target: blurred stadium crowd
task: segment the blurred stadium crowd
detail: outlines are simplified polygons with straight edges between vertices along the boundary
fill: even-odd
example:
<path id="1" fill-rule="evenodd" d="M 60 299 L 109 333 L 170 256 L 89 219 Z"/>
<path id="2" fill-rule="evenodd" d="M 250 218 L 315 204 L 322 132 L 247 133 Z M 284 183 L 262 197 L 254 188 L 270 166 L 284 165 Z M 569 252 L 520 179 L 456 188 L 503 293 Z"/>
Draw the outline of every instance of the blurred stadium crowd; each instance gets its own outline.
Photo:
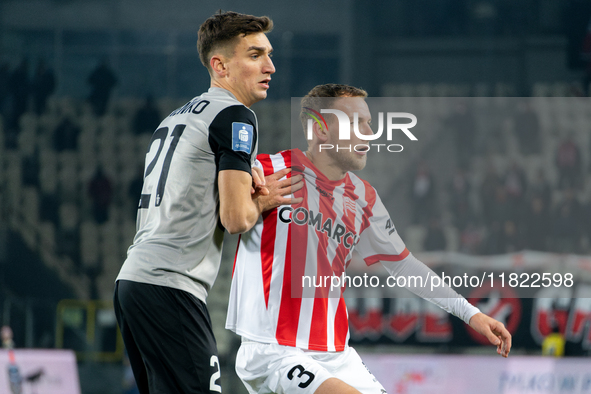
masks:
<path id="1" fill-rule="evenodd" d="M 590 229 L 591 206 L 589 198 L 589 101 L 580 99 L 535 97 L 508 100 L 507 105 L 513 107 L 495 121 L 490 120 L 497 115 L 488 115 L 491 127 L 485 128 L 481 123 L 487 116 L 474 110 L 478 105 L 459 102 L 454 113 L 442 121 L 447 134 L 453 136 L 454 146 L 450 152 L 455 159 L 455 170 L 446 177 L 435 176 L 430 168 L 438 163 L 424 160 L 417 165 L 411 184 L 410 200 L 413 207 L 412 223 L 419 226 L 417 230 L 424 250 L 455 250 L 470 254 L 501 254 L 529 250 L 563 253 L 588 253 L 590 249 Z"/>

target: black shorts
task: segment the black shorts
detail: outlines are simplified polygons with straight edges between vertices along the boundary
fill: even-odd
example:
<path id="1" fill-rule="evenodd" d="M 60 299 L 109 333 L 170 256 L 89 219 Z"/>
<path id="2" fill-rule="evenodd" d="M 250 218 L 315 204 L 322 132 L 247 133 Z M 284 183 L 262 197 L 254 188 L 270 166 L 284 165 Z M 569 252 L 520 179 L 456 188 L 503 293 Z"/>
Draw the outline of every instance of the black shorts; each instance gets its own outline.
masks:
<path id="1" fill-rule="evenodd" d="M 221 392 L 219 376 L 220 371 L 216 344 L 211 325 L 211 321 L 205 304 L 190 293 L 172 288 L 122 280 L 116 283 L 114 297 L 114 309 L 140 394 L 209 393 Z"/>

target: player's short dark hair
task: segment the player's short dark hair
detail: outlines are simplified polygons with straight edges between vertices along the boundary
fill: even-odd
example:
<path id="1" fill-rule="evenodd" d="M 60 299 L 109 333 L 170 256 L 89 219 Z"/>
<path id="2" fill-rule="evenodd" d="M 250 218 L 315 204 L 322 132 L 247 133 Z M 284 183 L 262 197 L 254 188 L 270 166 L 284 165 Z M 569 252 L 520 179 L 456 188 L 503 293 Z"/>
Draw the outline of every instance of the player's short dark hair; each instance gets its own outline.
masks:
<path id="1" fill-rule="evenodd" d="M 310 108 L 319 111 L 323 108 L 330 108 L 336 99 L 346 97 L 362 97 L 364 98 L 368 96 L 367 92 L 363 89 L 343 84 L 325 84 L 321 85 L 317 85 L 302 98 L 301 103 L 300 120 L 305 131 L 308 119 L 312 119 L 309 114 L 309 111 L 304 111 L 304 108 Z"/>
<path id="2" fill-rule="evenodd" d="M 245 36 L 254 33 L 267 33 L 271 31 L 273 27 L 273 22 L 269 17 L 265 16 L 258 17 L 252 15 L 242 14 L 230 11 L 224 12 L 220 10 L 218 13 L 210 17 L 200 26 L 197 43 L 197 48 L 202 64 L 211 72 L 211 68 L 209 62 L 212 52 L 222 47 L 230 45 L 241 35 Z"/>

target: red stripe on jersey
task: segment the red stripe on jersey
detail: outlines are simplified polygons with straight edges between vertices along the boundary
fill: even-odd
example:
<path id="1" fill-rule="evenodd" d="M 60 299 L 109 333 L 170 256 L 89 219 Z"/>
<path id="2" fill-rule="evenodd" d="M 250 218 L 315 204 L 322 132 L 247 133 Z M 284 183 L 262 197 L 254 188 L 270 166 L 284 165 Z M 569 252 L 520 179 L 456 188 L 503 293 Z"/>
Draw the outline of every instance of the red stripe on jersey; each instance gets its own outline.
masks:
<path id="1" fill-rule="evenodd" d="M 410 253 L 408 249 L 406 248 L 398 255 L 391 255 L 379 254 L 367 257 L 364 260 L 367 265 L 372 265 L 380 261 L 400 261 L 407 257 Z"/>
<path id="2" fill-rule="evenodd" d="M 347 341 L 347 336 L 349 327 L 348 320 L 347 311 L 345 301 L 341 292 L 341 295 L 335 317 L 334 326 L 334 332 L 335 338 L 334 343 L 336 351 L 343 351 L 346 345 Z"/>
<path id="3" fill-rule="evenodd" d="M 269 154 L 260 154 L 258 155 L 257 156 L 257 160 L 262 164 L 265 177 L 266 176 L 268 176 L 274 173 L 274 170 L 271 159 Z"/>
<path id="4" fill-rule="evenodd" d="M 311 350 L 324 351 L 328 351 L 327 340 L 327 328 L 328 306 L 328 299 L 326 296 L 322 298 L 315 297 L 313 307 L 310 332 L 309 344 L 308 348 Z M 324 276 L 319 276 L 320 278 L 324 278 Z"/>
<path id="5" fill-rule="evenodd" d="M 276 337 L 278 344 L 288 346 L 295 346 L 296 342 L 301 304 L 301 297 L 293 297 L 292 292 L 292 261 L 301 262 L 305 262 L 305 252 L 306 248 L 300 245 L 293 251 L 294 255 L 292 260 L 291 244 L 292 230 L 296 227 L 301 226 L 289 226 L 288 231 L 285 260 L 285 265 L 283 275 L 283 284 L 281 296 L 281 300 L 277 322 Z"/>
<path id="6" fill-rule="evenodd" d="M 238 256 L 238 252 L 240 244 L 241 239 L 241 235 L 240 233 L 238 240 L 235 255 L 232 272 L 232 278 L 234 277 L 234 273 L 236 265 L 237 258 Z"/>
<path id="7" fill-rule="evenodd" d="M 277 220 L 277 208 L 263 213 L 263 228 L 261 236 L 261 249 L 260 253 L 261 257 L 261 263 L 263 286 L 265 301 L 265 305 L 268 309 L 268 304 L 270 289 L 273 266 Z"/>
<path id="8" fill-rule="evenodd" d="M 291 162 L 292 154 L 291 150 L 284 150 L 286 151 L 281 151 L 280 153 L 282 156 L 284 160 L 286 169 L 287 168 L 289 168 L 292 166 Z"/>

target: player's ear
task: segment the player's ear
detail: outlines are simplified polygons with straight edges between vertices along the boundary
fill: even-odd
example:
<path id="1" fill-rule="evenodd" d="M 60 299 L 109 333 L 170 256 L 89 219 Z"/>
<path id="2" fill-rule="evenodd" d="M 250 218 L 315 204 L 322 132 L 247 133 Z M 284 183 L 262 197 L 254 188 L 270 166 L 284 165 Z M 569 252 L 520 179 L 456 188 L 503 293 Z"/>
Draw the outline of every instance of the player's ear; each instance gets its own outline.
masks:
<path id="1" fill-rule="evenodd" d="M 214 73 L 220 77 L 225 77 L 227 74 L 227 68 L 225 63 L 225 59 L 222 55 L 216 54 L 211 57 L 210 62 L 210 66 L 213 72 Z"/>
<path id="2" fill-rule="evenodd" d="M 321 143 L 325 143 L 328 139 L 328 131 L 325 126 L 321 126 L 318 122 L 314 122 L 313 127 L 313 131 L 315 135 Z"/>

